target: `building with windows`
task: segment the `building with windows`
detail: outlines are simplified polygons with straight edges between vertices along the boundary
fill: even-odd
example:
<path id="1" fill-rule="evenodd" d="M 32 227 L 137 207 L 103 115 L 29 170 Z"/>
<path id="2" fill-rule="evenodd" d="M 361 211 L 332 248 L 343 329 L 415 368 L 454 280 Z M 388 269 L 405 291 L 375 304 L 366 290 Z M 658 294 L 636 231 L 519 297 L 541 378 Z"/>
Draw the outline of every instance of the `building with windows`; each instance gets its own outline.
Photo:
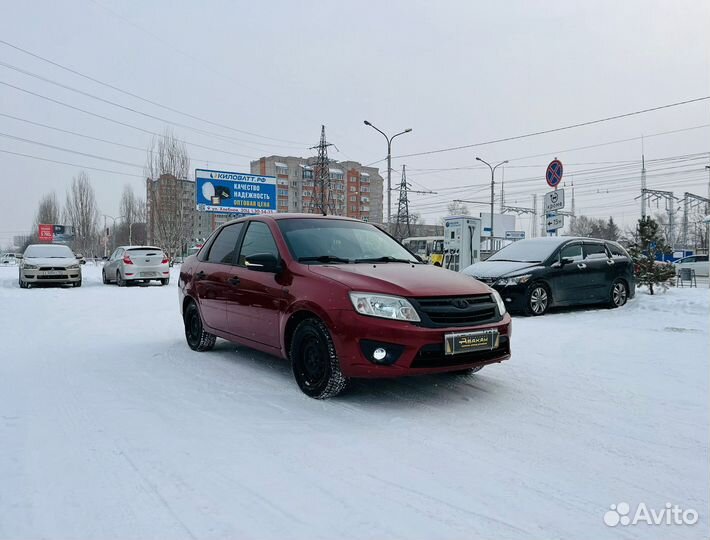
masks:
<path id="1" fill-rule="evenodd" d="M 364 166 L 355 161 L 331 161 L 329 168 L 331 187 L 331 203 L 335 214 L 378 223 L 383 222 L 383 180 L 377 168 Z M 295 212 L 318 213 L 317 189 L 314 180 L 315 171 L 311 159 L 289 156 L 268 156 L 251 162 L 251 174 L 275 176 L 277 180 L 277 208 L 279 212 Z"/>

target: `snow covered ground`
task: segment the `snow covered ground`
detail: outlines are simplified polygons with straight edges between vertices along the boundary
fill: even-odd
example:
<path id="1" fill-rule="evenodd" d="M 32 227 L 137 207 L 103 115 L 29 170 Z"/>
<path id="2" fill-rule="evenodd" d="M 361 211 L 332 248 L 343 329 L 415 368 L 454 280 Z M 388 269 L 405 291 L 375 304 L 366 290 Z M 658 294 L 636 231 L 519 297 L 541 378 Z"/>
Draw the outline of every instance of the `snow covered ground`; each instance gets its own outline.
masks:
<path id="1" fill-rule="evenodd" d="M 0 269 L 0 539 L 267 538 L 402 538 L 435 539 L 504 538 L 706 538 L 708 527 L 708 289 L 672 290 L 654 297 L 641 293 L 623 309 L 566 310 L 539 318 L 514 318 L 513 359 L 469 377 L 445 376 L 358 382 L 344 396 L 321 403 L 301 395 L 285 362 L 221 341 L 213 353 L 194 353 L 184 344 L 175 284 L 121 289 L 100 284 L 100 269 L 87 264 L 82 289 L 18 289 L 16 267 Z M 602 515 L 620 501 L 662 510 L 666 502 L 697 510 L 701 519 L 694 526 L 605 526 Z"/>

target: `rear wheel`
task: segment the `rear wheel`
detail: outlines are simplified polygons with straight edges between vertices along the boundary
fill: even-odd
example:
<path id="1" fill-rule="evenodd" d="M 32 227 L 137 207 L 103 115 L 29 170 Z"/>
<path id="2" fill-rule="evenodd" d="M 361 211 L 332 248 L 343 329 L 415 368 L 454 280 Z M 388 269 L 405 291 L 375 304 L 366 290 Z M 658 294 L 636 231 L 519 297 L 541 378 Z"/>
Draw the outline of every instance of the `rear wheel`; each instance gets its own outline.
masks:
<path id="1" fill-rule="evenodd" d="M 550 301 L 549 291 L 545 285 L 541 283 L 534 283 L 530 288 L 527 295 L 526 304 L 526 310 L 529 315 L 537 316 L 545 314 L 549 307 Z"/>
<path id="2" fill-rule="evenodd" d="M 314 318 L 304 319 L 295 329 L 290 349 L 290 358 L 295 379 L 301 390 L 307 395 L 316 399 L 326 399 L 337 395 L 346 387 L 348 379 L 342 374 L 333 341 L 327 327 L 321 320 Z"/>
<path id="3" fill-rule="evenodd" d="M 119 287 L 123 287 L 126 286 L 126 282 L 122 277 L 119 270 L 118 272 L 117 270 L 116 277 L 116 283 Z"/>
<path id="4" fill-rule="evenodd" d="M 185 333 L 188 346 L 193 350 L 201 352 L 210 350 L 214 347 L 216 340 L 216 336 L 205 331 L 203 325 L 199 311 L 196 305 L 192 301 L 185 310 L 184 319 Z"/>
<path id="5" fill-rule="evenodd" d="M 610 292 L 610 296 L 608 304 L 610 308 L 617 308 L 623 306 L 627 302 L 628 296 L 628 288 L 625 282 L 620 279 L 618 279 L 613 282 Z"/>
<path id="6" fill-rule="evenodd" d="M 160 279 L 161 286 L 165 286 L 169 284 L 169 278 L 164 278 L 166 279 Z"/>

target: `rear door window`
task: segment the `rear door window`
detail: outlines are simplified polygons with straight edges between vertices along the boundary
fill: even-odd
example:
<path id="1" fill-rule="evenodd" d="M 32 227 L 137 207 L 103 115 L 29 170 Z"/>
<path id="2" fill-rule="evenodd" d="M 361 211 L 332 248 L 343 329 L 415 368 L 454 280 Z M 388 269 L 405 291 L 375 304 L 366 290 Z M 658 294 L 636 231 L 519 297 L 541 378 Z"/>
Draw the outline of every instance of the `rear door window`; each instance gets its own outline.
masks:
<path id="1" fill-rule="evenodd" d="M 584 258 L 588 260 L 591 259 L 596 259 L 607 258 L 606 248 L 605 248 L 604 244 L 598 243 L 584 243 Z"/>
<path id="2" fill-rule="evenodd" d="M 628 257 L 627 253 L 621 246 L 617 244 L 612 242 L 608 242 L 607 247 L 613 258 L 614 257 Z"/>
<path id="3" fill-rule="evenodd" d="M 234 223 L 236 224 L 226 226 L 221 230 L 215 239 L 210 248 L 206 261 L 211 263 L 222 264 L 234 264 L 235 255 L 236 253 L 237 243 L 244 223 Z"/>

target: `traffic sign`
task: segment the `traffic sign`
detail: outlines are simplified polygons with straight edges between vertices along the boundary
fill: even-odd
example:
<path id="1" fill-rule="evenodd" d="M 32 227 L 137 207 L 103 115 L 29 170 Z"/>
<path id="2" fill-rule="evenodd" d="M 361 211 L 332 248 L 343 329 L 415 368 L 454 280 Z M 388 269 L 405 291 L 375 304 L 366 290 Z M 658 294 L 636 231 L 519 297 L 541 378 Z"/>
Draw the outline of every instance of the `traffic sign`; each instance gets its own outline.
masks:
<path id="1" fill-rule="evenodd" d="M 556 187 L 560 182 L 562 178 L 563 174 L 563 164 L 557 159 L 555 159 L 549 163 L 546 172 L 546 181 L 550 187 Z"/>
<path id="2" fill-rule="evenodd" d="M 564 226 L 564 215 L 549 215 L 546 219 L 546 230 L 549 232 L 556 231 Z"/>
<path id="3" fill-rule="evenodd" d="M 551 191 L 546 193 L 544 199 L 544 210 L 546 213 L 564 208 L 565 204 L 564 189 L 558 189 L 560 190 Z"/>
<path id="4" fill-rule="evenodd" d="M 505 238 L 514 240 L 525 239 L 525 231 L 506 231 L 505 234 Z"/>

